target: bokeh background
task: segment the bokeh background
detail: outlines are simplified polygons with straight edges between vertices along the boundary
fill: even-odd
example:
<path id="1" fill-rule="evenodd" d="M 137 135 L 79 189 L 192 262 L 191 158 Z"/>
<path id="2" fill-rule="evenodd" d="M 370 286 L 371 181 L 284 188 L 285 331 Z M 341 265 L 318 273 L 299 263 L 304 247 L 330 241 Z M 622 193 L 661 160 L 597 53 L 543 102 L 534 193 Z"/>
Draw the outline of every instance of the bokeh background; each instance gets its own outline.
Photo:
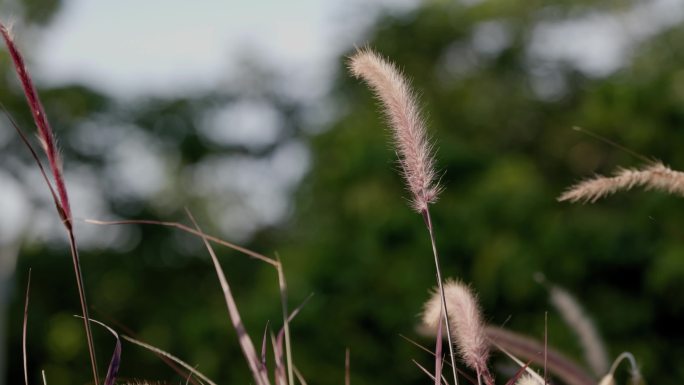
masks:
<path id="1" fill-rule="evenodd" d="M 623 351 L 633 351 L 649 383 L 680 384 L 684 379 L 684 200 L 656 192 L 630 191 L 592 205 L 560 204 L 555 199 L 566 186 L 591 175 L 643 164 L 636 156 L 570 129 L 583 126 L 646 156 L 659 158 L 676 169 L 684 169 L 684 4 L 675 0 L 613 1 L 531 1 L 479 0 L 376 2 L 354 1 L 115 2 L 12 0 L 1 2 L 2 20 L 11 19 L 64 154 L 66 178 L 77 218 L 186 220 L 182 207 L 190 208 L 206 231 L 283 260 L 292 308 L 315 293 L 292 326 L 295 362 L 311 383 L 342 384 L 345 348 L 351 348 L 352 384 L 417 384 L 429 381 L 410 359 L 430 365 L 431 358 L 399 336 L 431 344 L 415 332 L 419 311 L 435 281 L 429 243 L 421 218 L 409 210 L 383 120 L 369 91 L 346 73 L 343 59 L 357 47 L 369 45 L 396 62 L 414 80 L 438 151 L 437 160 L 445 190 L 432 212 L 445 275 L 473 282 L 489 322 L 542 339 L 547 311 L 549 343 L 581 361 L 581 349 L 532 277 L 537 271 L 573 292 L 596 322 L 613 358 Z M 153 226 L 101 227 L 79 223 L 77 230 L 92 315 L 180 357 L 220 383 L 249 383 L 249 373 L 227 316 L 217 279 L 200 241 L 177 231 Z M 0 384 L 22 383 L 20 338 L 24 291 L 29 267 L 34 269 L 27 344 L 31 383 L 38 383 L 43 369 L 50 385 L 88 383 L 90 372 L 81 321 L 72 316 L 80 311 L 66 239 L 37 169 L 4 117 L 0 130 Z M 281 325 L 276 275 L 271 267 L 224 248 L 218 251 L 251 336 L 259 343 L 266 323 Z M 150 353 L 125 344 L 120 377 L 182 383 L 182 379 Z M 26 131 L 34 127 L 6 52 L 0 52 L 0 100 Z M 105 331 L 95 330 L 101 370 L 115 343 Z"/>

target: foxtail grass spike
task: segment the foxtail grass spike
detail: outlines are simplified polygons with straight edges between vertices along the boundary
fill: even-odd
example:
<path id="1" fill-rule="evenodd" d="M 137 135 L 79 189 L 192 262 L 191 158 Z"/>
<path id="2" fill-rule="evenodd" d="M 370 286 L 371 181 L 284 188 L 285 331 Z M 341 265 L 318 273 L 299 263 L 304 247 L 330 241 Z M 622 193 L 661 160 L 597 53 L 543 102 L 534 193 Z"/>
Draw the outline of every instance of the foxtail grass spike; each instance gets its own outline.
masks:
<path id="1" fill-rule="evenodd" d="M 449 318 L 459 352 L 463 360 L 469 367 L 477 372 L 478 376 L 487 384 L 494 384 L 487 365 L 489 357 L 489 346 L 481 313 L 476 297 L 468 286 L 459 281 L 449 280 L 444 285 L 444 292 L 447 304 L 451 310 Z M 435 290 L 434 294 L 426 304 L 423 316 L 423 321 L 426 325 L 433 328 L 438 325 L 442 310 L 441 297 L 439 291 Z"/>
<path id="2" fill-rule="evenodd" d="M 62 169 L 62 162 L 53 132 L 49 124 L 43 107 L 22 56 L 14 42 L 12 33 L 4 24 L 0 23 L 0 33 L 6 44 L 38 131 L 38 135 L 49 162 L 49 166 L 54 180 L 55 190 L 46 178 L 48 186 L 55 202 L 58 213 L 67 231 L 83 318 L 92 371 L 95 385 L 99 385 L 99 379 L 96 354 L 89 320 L 88 307 L 85 292 L 83 275 L 81 269 L 79 254 L 73 229 L 73 221 L 65 182 Z M 43 168 L 27 140 L 20 133 L 43 173 Z"/>
<path id="3" fill-rule="evenodd" d="M 432 151 L 432 146 L 428 140 L 424 122 L 414 94 L 411 90 L 407 81 L 395 66 L 370 49 L 363 49 L 356 52 L 349 60 L 349 67 L 353 75 L 364 80 L 373 90 L 378 98 L 383 104 L 385 116 L 390 124 L 400 163 L 407 187 L 412 196 L 412 204 L 415 210 L 419 212 L 426 210 L 429 204 L 436 201 L 439 191 L 436 181 Z"/>
<path id="4" fill-rule="evenodd" d="M 451 331 L 448 319 L 448 310 L 443 290 L 440 263 L 429 209 L 429 205 L 437 200 L 440 189 L 436 182 L 432 150 L 414 93 L 410 88 L 408 82 L 395 66 L 370 49 L 360 49 L 349 60 L 349 69 L 355 77 L 363 79 L 375 93 L 384 106 L 385 115 L 390 125 L 403 175 L 408 189 L 412 196 L 412 207 L 422 216 L 430 237 L 436 271 L 436 279 L 442 299 L 442 304 L 450 355 L 454 385 L 458 385 L 458 379 Z"/>

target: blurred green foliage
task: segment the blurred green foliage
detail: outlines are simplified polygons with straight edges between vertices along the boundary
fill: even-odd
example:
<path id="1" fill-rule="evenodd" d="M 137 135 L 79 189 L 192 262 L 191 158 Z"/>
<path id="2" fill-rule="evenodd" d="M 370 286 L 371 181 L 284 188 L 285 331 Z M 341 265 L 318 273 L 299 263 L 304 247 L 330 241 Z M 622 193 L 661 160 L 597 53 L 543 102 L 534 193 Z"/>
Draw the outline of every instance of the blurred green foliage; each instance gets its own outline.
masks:
<path id="1" fill-rule="evenodd" d="M 615 196 L 590 206 L 559 203 L 554 200 L 567 185 L 596 173 L 609 173 L 619 166 L 639 166 L 642 161 L 621 150 L 570 129 L 582 126 L 681 170 L 684 166 L 684 71 L 684 28 L 677 25 L 642 41 L 622 68 L 608 76 L 588 75 L 570 63 L 560 62 L 540 73 L 528 51 L 535 25 L 602 13 L 619 14 L 629 6 L 612 2 L 532 2 L 486 1 L 467 6 L 446 2 L 427 2 L 414 12 L 384 14 L 367 33 L 368 44 L 403 68 L 418 91 L 438 151 L 437 162 L 445 189 L 432 212 L 445 275 L 467 280 L 479 294 L 488 321 L 542 339 L 547 310 L 549 344 L 581 360 L 578 343 L 548 303 L 545 290 L 531 278 L 536 271 L 573 292 L 597 322 L 613 358 L 624 350 L 634 352 L 649 383 L 678 384 L 684 377 L 684 263 L 682 199 L 660 193 L 636 191 Z M 422 305 L 435 283 L 429 241 L 421 218 L 409 209 L 383 119 L 369 90 L 346 74 L 343 54 L 331 99 L 336 118 L 315 134 L 307 133 L 302 106 L 271 90 L 253 90 L 283 113 L 288 132 L 279 139 L 307 139 L 312 153 L 311 170 L 295 195 L 296 209 L 286 222 L 260 230 L 247 245 L 268 255 L 277 250 L 285 265 L 292 307 L 313 291 L 314 296 L 292 325 L 295 362 L 311 383 L 332 384 L 343 382 L 345 348 L 351 348 L 352 384 L 416 384 L 430 381 L 411 362 L 412 357 L 430 367 L 430 357 L 400 337 L 405 335 L 431 346 L 414 331 Z M 140 338 L 180 356 L 218 382 L 249 383 L 248 371 L 228 320 L 218 283 L 199 241 L 170 229 L 138 226 L 122 247 L 85 252 L 82 259 L 94 316 L 113 325 L 124 325 Z M 27 244 L 22 249 L 11 307 L 8 384 L 21 382 L 20 330 L 24 280 L 29 265 L 34 275 L 29 322 L 29 365 L 34 381 L 45 368 L 50 385 L 88 382 L 87 354 L 78 321 L 69 317 L 79 309 L 66 245 Z M 210 107 L 240 99 L 240 92 L 205 95 L 196 99 L 154 100 L 127 107 L 78 86 L 43 91 L 44 102 L 60 138 L 68 138 L 74 123 L 94 116 L 134 124 L 179 153 L 178 171 L 221 154 L 261 157 L 276 149 L 254 150 L 208 142 L 197 134 L 197 121 Z M 267 321 L 277 328 L 280 320 L 275 271 L 229 250 L 219 252 L 248 328 L 257 345 Z M 207 202 L 193 199 L 181 179 L 171 184 L 174 203 L 161 208 L 153 202 L 110 201 L 112 212 L 126 217 L 184 221 L 183 204 L 200 214 L 207 231 L 216 233 Z M 127 344 L 123 351 L 122 377 L 183 381 L 152 355 Z M 505 43 L 497 51 L 484 50 L 474 42 L 473 33 L 484 25 L 505 27 Z M 16 88 L 8 86 L 9 75 L 0 79 L 2 100 L 26 128 L 32 125 Z M 106 159 L 83 152 L 65 139 L 66 169 L 75 162 L 101 166 Z M 101 361 L 110 354 L 114 341 L 102 330 L 95 335 Z M 24 150 L 15 142 L 1 149 L 16 156 Z M 550 94 L 543 91 L 544 84 L 555 87 Z M 3 53 L 2 69 L 9 72 Z"/>

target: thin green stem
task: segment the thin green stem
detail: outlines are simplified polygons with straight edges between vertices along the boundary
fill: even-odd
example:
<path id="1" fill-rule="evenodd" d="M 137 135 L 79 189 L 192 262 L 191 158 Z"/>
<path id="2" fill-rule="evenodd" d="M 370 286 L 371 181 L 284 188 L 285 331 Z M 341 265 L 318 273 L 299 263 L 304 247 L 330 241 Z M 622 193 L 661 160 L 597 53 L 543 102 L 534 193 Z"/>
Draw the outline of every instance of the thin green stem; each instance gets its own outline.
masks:
<path id="1" fill-rule="evenodd" d="M 429 233 L 434 259 L 436 271 L 436 276 L 438 284 L 438 289 L 440 293 L 444 318 L 450 355 L 452 369 L 454 380 L 454 384 L 458 385 L 457 373 L 455 356 L 449 319 L 445 293 L 443 286 L 440 263 L 430 214 L 428 207 L 421 211 L 424 220 Z"/>

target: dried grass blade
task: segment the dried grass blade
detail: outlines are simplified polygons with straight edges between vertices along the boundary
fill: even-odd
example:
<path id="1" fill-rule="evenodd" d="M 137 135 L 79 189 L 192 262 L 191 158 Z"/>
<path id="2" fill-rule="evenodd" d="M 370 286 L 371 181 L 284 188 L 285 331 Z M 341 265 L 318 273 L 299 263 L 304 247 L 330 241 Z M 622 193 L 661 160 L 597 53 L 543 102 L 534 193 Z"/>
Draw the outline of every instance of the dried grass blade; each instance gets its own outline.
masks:
<path id="1" fill-rule="evenodd" d="M 307 385 L 307 383 L 304 377 L 301 372 L 300 372 L 296 366 L 293 366 L 293 369 L 296 376 L 301 385 Z"/>
<path id="2" fill-rule="evenodd" d="M 443 384 L 448 385 L 449 385 L 448 381 L 443 376 L 440 381 L 426 368 L 420 364 L 414 359 L 412 359 L 412 362 L 431 379 L 437 384 L 445 383 Z"/>
<path id="3" fill-rule="evenodd" d="M 538 365 L 543 365 L 544 361 L 544 348 L 543 344 L 532 339 L 504 329 L 490 326 L 485 329 L 489 340 L 499 350 L 504 351 L 504 349 L 511 354 L 530 361 Z M 546 357 L 547 361 L 547 369 L 568 385 L 596 385 L 596 379 L 589 375 L 586 371 L 571 360 L 560 353 L 552 349 L 547 349 Z"/>
<path id="4" fill-rule="evenodd" d="M 203 383 L 193 377 L 191 372 L 186 372 L 173 361 L 166 357 L 160 354 L 155 353 L 164 363 L 177 373 L 180 377 L 185 378 L 194 385 L 202 385 Z M 135 338 L 135 333 L 129 328 L 125 325 L 110 317 L 103 315 L 103 316 L 108 318 L 108 322 L 114 325 L 125 333 L 129 335 L 133 338 Z M 94 310 L 97 312 L 97 309 Z"/>
<path id="5" fill-rule="evenodd" d="M 286 376 L 284 367 L 283 362 L 283 356 L 282 349 L 278 349 L 278 343 L 276 337 L 271 333 L 271 339 L 274 355 L 274 376 L 276 385 L 286 385 Z"/>
<path id="6" fill-rule="evenodd" d="M 433 357 L 435 357 L 435 353 L 428 348 L 422 345 L 416 341 L 409 338 L 404 335 L 399 334 L 399 336 L 411 344 L 423 351 L 427 353 Z M 468 383 L 475 384 L 477 383 L 477 380 L 469 375 L 469 374 L 457 368 L 456 369 L 457 373 L 461 376 L 465 378 Z M 450 361 L 446 360 L 442 363 L 450 366 Z M 447 382 L 442 374 L 442 380 L 448 384 Z M 434 379 L 434 374 L 430 377 Z"/>
<path id="7" fill-rule="evenodd" d="M 278 261 L 240 246 L 211 235 L 204 234 L 197 230 L 177 222 L 160 221 L 152 220 L 130 220 L 106 221 L 91 219 L 85 219 L 86 223 L 101 225 L 113 225 L 136 224 L 141 224 L 156 225 L 176 228 L 194 235 L 205 238 L 210 241 L 223 246 L 227 247 L 251 257 L 267 263 L 275 267 L 278 267 Z"/>
<path id="8" fill-rule="evenodd" d="M 121 362 L 121 358 L 122 348 L 121 341 L 117 332 L 113 329 L 107 325 L 102 322 L 97 320 L 92 319 L 89 321 L 99 325 L 105 328 L 115 337 L 116 341 L 115 348 L 111 358 L 104 384 L 105 385 L 114 385 L 116 381 Z"/>
<path id="9" fill-rule="evenodd" d="M 280 257 L 277 258 L 278 265 L 276 266 L 278 275 L 279 288 L 283 318 L 283 325 L 282 332 L 284 333 L 285 341 L 286 362 L 288 378 L 288 384 L 294 385 L 293 365 L 291 348 L 290 327 L 289 329 L 290 318 L 288 314 L 287 301 L 287 285 Z M 282 337 L 279 332 L 278 340 L 279 348 L 281 350 Z"/>
<path id="10" fill-rule="evenodd" d="M 283 339 L 285 339 L 285 345 L 287 351 L 288 332 L 287 334 L 288 327 L 285 327 L 298 315 L 302 308 L 306 305 L 313 295 L 314 294 L 310 294 L 295 310 L 286 317 L 283 327 L 279 331 L 277 335 L 276 342 L 276 349 L 281 357 L 283 356 Z M 294 363 L 292 363 L 292 367 L 294 367 Z"/>
<path id="11" fill-rule="evenodd" d="M 266 358 L 267 339 L 269 328 L 269 322 L 267 322 L 265 327 L 264 332 L 262 339 L 261 354 L 261 365 L 260 370 L 266 370 L 267 359 Z"/>
<path id="12" fill-rule="evenodd" d="M 125 335 L 121 335 L 121 339 L 122 338 L 127 341 L 151 351 L 158 355 L 165 357 L 180 365 L 187 370 L 205 382 L 211 385 L 216 385 L 216 383 L 210 380 L 210 379 L 200 372 L 182 360 L 167 352 L 163 350 L 141 341 Z"/>
<path id="13" fill-rule="evenodd" d="M 253 343 L 246 330 L 242 321 L 229 285 L 219 261 L 206 235 L 202 232 L 190 211 L 186 209 L 187 214 L 195 227 L 196 230 L 203 241 L 210 255 L 222 289 L 230 317 L 237 334 L 239 343 L 256 383 L 260 385 L 265 385 L 269 383 L 268 378 L 259 369 L 260 361 Z"/>
<path id="14" fill-rule="evenodd" d="M 25 302 L 23 318 L 22 333 L 22 349 L 23 365 L 25 385 L 28 385 L 28 378 L 27 355 L 27 347 L 26 345 L 27 333 L 28 311 L 30 294 L 31 276 L 31 269 L 29 269 L 27 285 L 25 297 Z"/>

